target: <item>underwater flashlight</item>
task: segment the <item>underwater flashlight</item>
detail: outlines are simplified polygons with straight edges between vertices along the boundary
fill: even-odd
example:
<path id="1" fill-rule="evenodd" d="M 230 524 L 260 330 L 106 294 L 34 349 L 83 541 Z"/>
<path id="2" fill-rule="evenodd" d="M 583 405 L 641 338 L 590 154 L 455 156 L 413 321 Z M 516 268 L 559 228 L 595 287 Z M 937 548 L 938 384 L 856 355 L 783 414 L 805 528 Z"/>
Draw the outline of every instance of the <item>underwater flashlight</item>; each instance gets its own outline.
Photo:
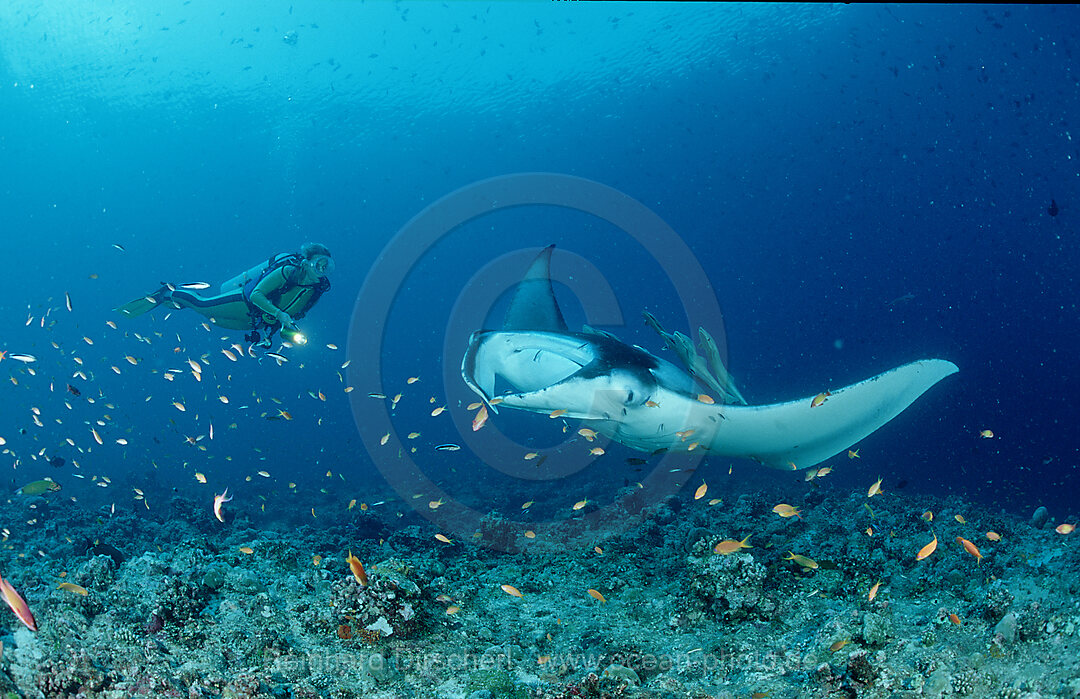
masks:
<path id="1" fill-rule="evenodd" d="M 289 337 L 289 340 L 292 344 L 300 346 L 306 344 L 307 340 L 306 336 L 296 328 L 292 328 L 282 332 L 283 337 L 286 333 Z"/>

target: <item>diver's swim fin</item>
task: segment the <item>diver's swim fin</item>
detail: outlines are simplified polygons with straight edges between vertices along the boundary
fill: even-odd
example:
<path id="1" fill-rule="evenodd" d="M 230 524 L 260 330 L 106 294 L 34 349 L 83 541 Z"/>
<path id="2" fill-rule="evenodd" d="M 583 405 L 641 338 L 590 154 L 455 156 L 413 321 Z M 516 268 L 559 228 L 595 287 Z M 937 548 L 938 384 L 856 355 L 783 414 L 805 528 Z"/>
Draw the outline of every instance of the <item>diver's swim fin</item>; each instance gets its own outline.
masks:
<path id="1" fill-rule="evenodd" d="M 136 317 L 144 314 L 156 308 L 160 303 L 160 297 L 162 292 L 167 290 L 168 286 L 162 286 L 159 290 L 152 294 L 140 297 L 116 308 L 114 310 L 125 317 Z"/>

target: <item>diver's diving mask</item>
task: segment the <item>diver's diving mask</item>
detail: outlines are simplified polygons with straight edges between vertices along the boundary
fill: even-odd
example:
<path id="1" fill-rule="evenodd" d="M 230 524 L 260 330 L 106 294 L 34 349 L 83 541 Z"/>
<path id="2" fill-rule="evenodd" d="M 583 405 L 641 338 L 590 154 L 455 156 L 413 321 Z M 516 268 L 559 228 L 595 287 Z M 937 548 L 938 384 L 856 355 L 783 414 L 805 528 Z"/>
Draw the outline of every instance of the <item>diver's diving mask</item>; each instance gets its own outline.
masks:
<path id="1" fill-rule="evenodd" d="M 321 278 L 326 277 L 333 273 L 335 267 L 333 259 L 326 255 L 316 255 L 307 261 L 308 268 L 316 275 Z"/>

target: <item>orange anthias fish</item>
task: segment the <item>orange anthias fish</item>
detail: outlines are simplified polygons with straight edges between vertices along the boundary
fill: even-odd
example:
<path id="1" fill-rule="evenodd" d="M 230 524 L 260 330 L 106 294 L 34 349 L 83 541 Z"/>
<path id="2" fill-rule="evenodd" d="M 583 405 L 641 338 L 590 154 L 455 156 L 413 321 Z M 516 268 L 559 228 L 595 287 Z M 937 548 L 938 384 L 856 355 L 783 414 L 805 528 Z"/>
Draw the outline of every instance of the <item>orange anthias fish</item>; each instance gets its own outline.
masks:
<path id="1" fill-rule="evenodd" d="M 362 564 L 359 559 L 354 556 L 350 549 L 347 559 L 346 559 L 356 580 L 362 587 L 366 587 L 368 584 L 368 579 Z"/>
<path id="2" fill-rule="evenodd" d="M 26 602 L 14 589 L 10 582 L 0 577 L 0 595 L 2 595 L 4 600 L 16 615 L 30 630 L 36 632 L 37 628 L 36 622 Z"/>
<path id="3" fill-rule="evenodd" d="M 214 497 L 213 511 L 215 516 L 220 522 L 224 523 L 224 519 L 221 510 L 223 504 L 232 500 L 232 496 L 228 496 L 228 487 L 224 491 L 224 492 Z"/>
<path id="4" fill-rule="evenodd" d="M 977 547 L 970 541 L 961 537 L 956 537 L 956 541 L 961 544 L 968 553 L 977 558 L 979 564 L 984 557 L 983 556 Z"/>
<path id="5" fill-rule="evenodd" d="M 920 549 L 917 555 L 917 560 L 922 560 L 928 557 L 936 550 L 937 544 L 936 534 L 935 534 L 932 541 Z"/>
<path id="6" fill-rule="evenodd" d="M 472 422 L 472 429 L 474 432 L 480 430 L 486 422 L 488 418 L 487 406 L 481 405 Z"/>
<path id="7" fill-rule="evenodd" d="M 1055 528 L 1056 532 L 1063 535 L 1067 535 L 1075 531 L 1076 526 L 1075 524 L 1063 523 Z"/>
<path id="8" fill-rule="evenodd" d="M 879 478 L 868 490 L 868 494 L 867 497 L 872 497 L 882 493 L 881 484 L 883 479 Z"/>
<path id="9" fill-rule="evenodd" d="M 746 538 L 741 541 L 730 539 L 719 542 L 713 549 L 714 553 L 722 555 L 729 555 L 743 548 L 754 548 L 748 545 L 750 534 Z"/>

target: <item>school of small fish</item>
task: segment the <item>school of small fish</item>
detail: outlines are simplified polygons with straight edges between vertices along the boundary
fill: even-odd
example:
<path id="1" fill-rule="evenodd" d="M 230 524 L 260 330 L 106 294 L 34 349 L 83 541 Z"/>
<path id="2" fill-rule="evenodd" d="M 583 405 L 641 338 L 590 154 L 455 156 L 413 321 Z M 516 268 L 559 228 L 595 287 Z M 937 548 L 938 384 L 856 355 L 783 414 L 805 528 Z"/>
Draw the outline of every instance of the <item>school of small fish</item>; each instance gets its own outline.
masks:
<path id="1" fill-rule="evenodd" d="M 170 337 L 163 332 L 144 334 L 122 329 L 111 319 L 104 326 L 133 345 L 129 353 L 106 358 L 101 352 L 103 337 L 84 335 L 78 345 L 51 342 L 52 352 L 35 349 L 35 353 L 0 351 L 0 361 L 14 361 L 9 379 L 14 386 L 44 392 L 43 379 L 51 370 L 55 377 L 47 383 L 47 394 L 27 411 L 30 420 L 38 429 L 53 421 L 64 430 L 65 454 L 77 471 L 71 475 L 105 489 L 113 481 L 105 474 L 80 472 L 86 464 L 92 468 L 98 454 L 122 446 L 150 457 L 148 439 L 135 424 L 122 421 L 124 399 L 169 406 L 171 436 L 180 456 L 195 455 L 177 459 L 189 480 L 192 476 L 198 484 L 227 485 L 214 475 L 216 463 L 210 459 L 210 444 L 215 438 L 213 419 L 235 431 L 243 420 L 258 413 L 261 420 L 289 422 L 307 420 L 321 426 L 323 417 L 297 404 L 286 409 L 283 397 L 257 394 L 243 395 L 230 386 L 233 370 L 253 360 L 276 371 L 288 371 L 290 345 L 284 343 L 275 351 L 256 352 L 253 347 L 235 343 L 202 353 L 190 352 L 178 333 Z M 18 452 L 5 436 L 0 436 L 4 454 L 13 456 L 15 469 L 29 461 L 47 462 L 58 456 L 59 447 L 19 444 Z M 0 577 L 0 595 L 19 620 L 33 632 L 38 624 L 25 600 L 4 577 Z M 391 398 L 381 390 L 366 393 L 370 399 L 387 401 L 392 413 L 417 398 L 415 392 L 425 385 L 419 376 L 410 376 Z M 588 446 L 600 437 L 594 429 L 582 426 L 575 431 L 566 421 L 567 409 L 549 411 L 548 418 L 561 421 L 564 433 L 576 434 L 589 456 L 605 456 L 604 446 Z M 128 377 L 159 378 L 156 401 L 151 390 L 140 396 L 127 395 L 124 389 L 109 383 L 114 376 Z M 790 551 L 781 560 L 803 574 L 811 574 L 829 562 Z M 490 424 L 489 405 L 498 405 L 499 399 L 467 405 L 473 433 Z M 712 548 L 716 555 L 727 556 L 751 549 L 751 533 L 740 538 L 724 538 Z M 54 494 L 62 489 L 60 484 L 50 477 L 25 483 L 17 492 L 25 496 Z M 236 484 L 230 484 L 214 495 L 210 509 L 217 522 L 226 524 L 224 505 L 233 501 Z M 366 569 L 350 549 L 345 559 L 353 579 L 361 588 L 370 584 Z M 778 503 L 771 511 L 781 518 L 793 520 L 783 526 L 799 527 L 803 510 L 787 503 Z M 956 544 L 980 566 L 984 556 L 976 544 L 962 536 L 955 536 Z M 58 322 L 49 309 L 39 317 L 29 316 L 25 325 L 50 329 Z M 931 531 L 932 538 L 915 553 L 916 561 L 925 561 L 938 550 L 937 534 Z M 428 413 L 432 419 L 458 409 L 430 396 Z M 316 406 L 329 400 L 324 385 L 304 389 Z M 89 590 L 64 579 L 56 588 L 78 596 L 89 596 Z M 455 453 L 463 448 L 454 442 L 428 443 L 427 450 Z M 806 470 L 805 481 L 821 479 L 833 470 L 829 465 Z M 690 452 L 700 445 L 692 440 L 694 429 L 675 432 Z M 399 433 L 424 448 L 426 429 Z M 435 511 L 445 504 L 444 498 L 427 499 L 420 493 L 413 497 L 427 503 L 427 510 Z M 499 586 L 506 595 L 523 600 L 525 596 L 517 586 L 507 583 Z M 809 408 L 821 408 L 833 394 L 827 390 L 813 397 Z M 139 507 L 150 508 L 145 489 L 131 487 Z M 587 595 L 603 605 L 609 600 L 596 586 L 584 589 Z M 868 488 L 866 498 L 885 495 L 881 477 Z M 693 492 L 692 501 L 703 500 L 711 487 L 703 480 Z M 542 463 L 548 451 L 526 451 L 522 459 Z M 1054 530 L 1063 537 L 1074 532 L 1077 523 L 1060 523 Z M 277 480 L 267 469 L 249 471 L 274 486 Z M 867 600 L 873 602 L 884 584 L 878 580 L 866 592 Z M 581 511 L 593 502 L 586 497 L 572 503 L 571 512 Z M 446 615 L 456 615 L 462 607 L 446 597 Z M 79 308 L 65 292 L 62 305 L 69 314 Z M 180 289 L 201 290 L 211 286 L 204 282 L 178 285 Z M 433 538 L 445 545 L 456 544 L 447 534 L 436 533 Z M 1001 535 L 991 530 L 983 535 L 990 543 L 1001 543 Z M 147 360 L 152 353 L 167 360 L 164 369 Z M 244 544 L 235 549 L 246 556 L 254 556 L 257 549 Z M 711 405 L 716 400 L 704 393 L 693 396 L 698 402 Z M 336 374 L 345 394 L 353 392 L 340 371 Z M 247 496 L 237 500 L 235 508 L 255 507 Z M 859 448 L 846 451 L 848 460 L 862 459 Z M 980 439 L 996 439 L 991 429 L 979 430 Z M 847 639 L 835 642 L 829 650 L 838 651 L 851 641 Z M 952 517 L 960 526 L 969 524 L 963 515 L 957 513 Z M 933 525 L 934 514 L 927 510 L 920 518 Z M 389 445 L 393 433 L 383 434 L 379 446 Z M 535 541 L 537 532 L 524 530 L 523 538 Z M 314 553 L 311 563 L 318 568 L 324 557 Z M 58 395 L 71 418 L 54 404 Z M 957 627 L 962 623 L 955 613 L 948 618 Z M 155 344 L 171 346 L 163 352 L 148 346 Z M 345 508 L 350 512 L 358 503 L 354 497 Z M 405 449 L 398 436 L 392 448 Z M 217 454 L 218 458 L 231 461 L 235 455 Z M 721 498 L 711 498 L 708 505 L 721 504 Z M 337 344 L 326 343 L 327 350 L 338 350 Z M 596 546 L 593 553 L 603 556 L 603 548 Z M 359 510 L 368 511 L 368 503 L 360 503 Z M 534 502 L 523 503 L 522 510 L 528 510 Z M 289 482 L 287 490 L 295 490 L 297 484 Z M 874 535 L 874 529 L 867 526 L 866 535 Z M 298 358 L 291 366 L 304 367 Z M 660 407 L 650 400 L 647 407 Z M 345 371 L 349 360 L 339 366 Z M 115 502 L 108 511 L 115 514 Z"/>

